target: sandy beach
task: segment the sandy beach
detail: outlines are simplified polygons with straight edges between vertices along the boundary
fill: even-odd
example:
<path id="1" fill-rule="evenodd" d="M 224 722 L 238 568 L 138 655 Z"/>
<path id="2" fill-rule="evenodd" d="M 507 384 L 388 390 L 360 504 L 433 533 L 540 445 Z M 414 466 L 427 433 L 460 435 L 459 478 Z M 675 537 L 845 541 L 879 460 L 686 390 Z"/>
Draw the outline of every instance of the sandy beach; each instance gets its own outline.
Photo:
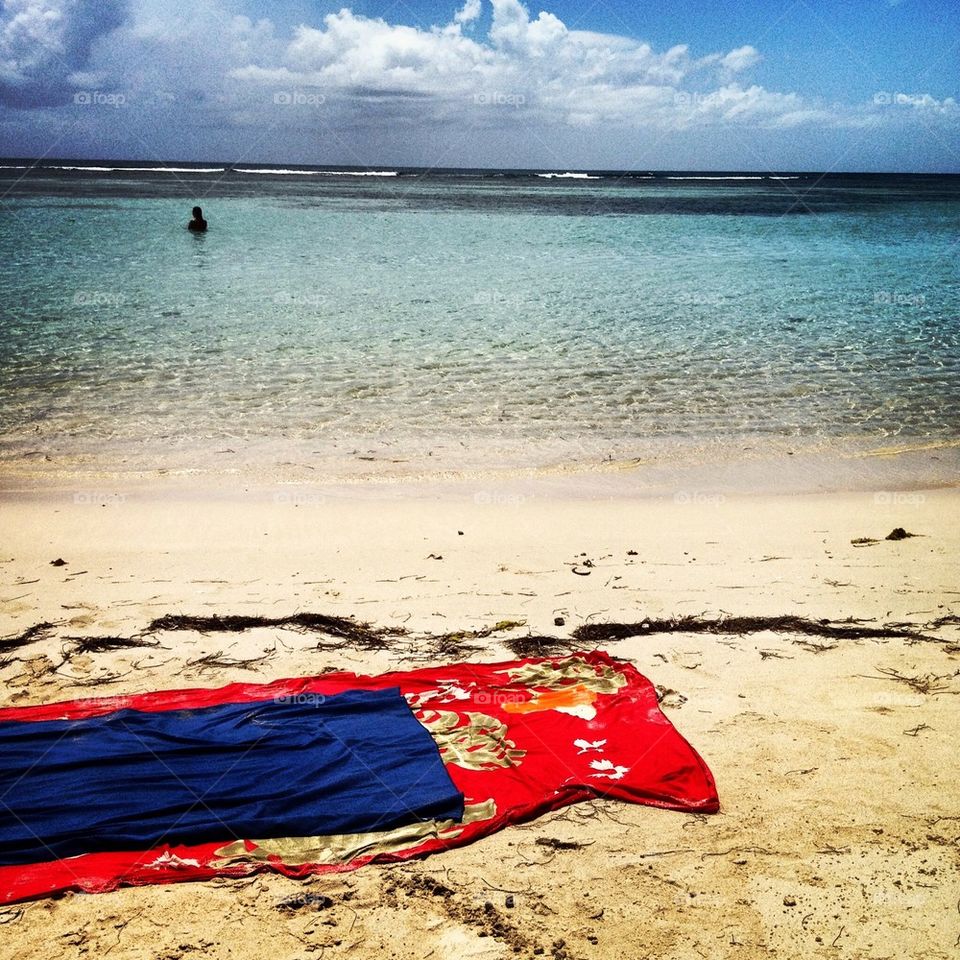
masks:
<path id="1" fill-rule="evenodd" d="M 1 912 L 0 956 L 229 957 L 557 957 L 951 957 L 960 941 L 954 732 L 960 709 L 960 593 L 955 578 L 960 535 L 960 492 L 951 488 L 777 496 L 698 493 L 646 499 L 530 483 L 204 489 L 100 484 L 83 492 L 53 487 L 4 494 L 0 510 L 0 635 L 8 641 L 41 622 L 52 626 L 33 641 L 1 653 L 4 706 L 177 687 L 208 687 L 347 669 L 372 673 L 430 662 L 506 659 L 523 636 L 555 637 L 559 648 L 581 624 L 657 622 L 690 616 L 689 630 L 654 631 L 600 645 L 637 666 L 662 692 L 662 708 L 712 768 L 723 808 L 716 816 L 691 815 L 605 801 L 580 804 L 457 850 L 416 862 L 297 882 L 274 875 L 66 896 L 8 907 Z M 331 650 L 313 633 L 271 625 L 238 633 L 158 632 L 159 647 L 83 652 L 83 638 L 137 635 L 161 615 L 242 615 L 277 619 L 300 612 L 331 614 L 407 631 L 383 651 Z M 702 624 L 720 618 L 791 618 L 823 622 L 820 636 L 767 621 L 743 621 L 729 632 L 703 632 Z M 830 629 L 855 625 L 924 635 L 837 638 Z M 915 537 L 885 540 L 899 526 Z M 475 637 L 505 620 L 517 624 Z"/>

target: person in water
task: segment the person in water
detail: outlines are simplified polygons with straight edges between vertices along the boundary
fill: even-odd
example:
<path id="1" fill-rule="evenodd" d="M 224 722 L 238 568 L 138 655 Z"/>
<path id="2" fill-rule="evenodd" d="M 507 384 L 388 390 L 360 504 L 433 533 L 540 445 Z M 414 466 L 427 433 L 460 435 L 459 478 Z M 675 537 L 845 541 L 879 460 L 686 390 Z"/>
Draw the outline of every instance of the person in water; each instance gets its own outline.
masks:
<path id="1" fill-rule="evenodd" d="M 203 218 L 201 206 L 194 206 L 192 212 L 192 219 L 187 225 L 189 230 L 195 232 L 205 232 L 207 229 L 207 221 Z"/>

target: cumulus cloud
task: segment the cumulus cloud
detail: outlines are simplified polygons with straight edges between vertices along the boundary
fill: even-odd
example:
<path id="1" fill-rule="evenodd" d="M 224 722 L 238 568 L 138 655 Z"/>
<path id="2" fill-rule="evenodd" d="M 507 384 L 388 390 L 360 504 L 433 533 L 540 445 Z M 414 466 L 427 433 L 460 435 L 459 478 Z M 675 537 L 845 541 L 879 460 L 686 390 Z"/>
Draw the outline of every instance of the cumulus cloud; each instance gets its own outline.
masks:
<path id="1" fill-rule="evenodd" d="M 448 24 L 422 29 L 358 15 L 346 8 L 325 17 L 320 26 L 299 26 L 279 63 L 269 66 L 249 64 L 232 69 L 230 78 L 255 86 L 292 86 L 322 91 L 334 101 L 352 97 L 369 109 L 371 102 L 383 103 L 393 98 L 419 98 L 440 117 L 459 107 L 461 123 L 481 120 L 470 106 L 524 105 L 513 121 L 585 125 L 607 122 L 680 128 L 703 122 L 775 122 L 778 111 L 797 113 L 801 106 L 796 95 L 771 93 L 756 85 L 740 88 L 730 81 L 760 61 L 760 53 L 751 45 L 695 58 L 684 43 L 658 53 L 649 44 L 626 37 L 568 28 L 556 15 L 542 10 L 535 18 L 519 0 L 491 0 L 492 19 L 486 38 L 467 36 L 461 27 L 481 16 L 481 0 L 467 0 Z M 685 86 L 692 79 L 701 85 L 695 100 Z M 713 90 L 701 91 L 712 80 Z"/>
<path id="2" fill-rule="evenodd" d="M 519 0 L 451 0 L 446 21 L 427 28 L 356 14 L 347 6 L 316 21 L 282 29 L 269 19 L 251 20 L 242 0 L 15 0 L 0 0 L 0 101 L 25 117 L 41 106 L 53 131 L 50 106 L 69 102 L 73 89 L 116 90 L 124 94 L 125 113 L 87 110 L 70 118 L 94 142 L 123 135 L 150 156 L 179 152 L 179 143 L 210 156 L 273 151 L 315 160 L 327 146 L 362 163 L 361 154 L 380 155 L 392 136 L 398 157 L 440 156 L 437 137 L 458 138 L 458 162 L 474 162 L 479 147 L 502 163 L 524 162 L 524 151 L 581 142 L 600 158 L 605 144 L 619 142 L 625 151 L 640 141 L 638 131 L 653 134 L 645 142 L 692 144 L 735 142 L 741 130 L 800 144 L 805 130 L 906 129 L 907 124 L 956 128 L 959 110 L 953 99 L 938 100 L 930 94 L 878 94 L 871 103 L 835 104 L 793 92 L 768 89 L 750 76 L 763 54 L 748 42 L 727 50 L 697 50 L 682 42 L 661 50 L 633 37 L 572 28 L 547 9 L 534 14 Z M 584 138 L 583 127 L 599 132 Z"/>
<path id="3" fill-rule="evenodd" d="M 61 104 L 69 100 L 78 80 L 88 79 L 82 72 L 88 66 L 94 43 L 121 25 L 127 16 L 127 0 L 4 0 L 0 6 L 0 102 L 15 107 L 38 107 Z"/>
<path id="4" fill-rule="evenodd" d="M 761 58 L 759 53 L 752 45 L 745 45 L 731 51 L 720 60 L 722 68 L 733 73 L 738 73 L 755 65 L 759 62 Z"/>

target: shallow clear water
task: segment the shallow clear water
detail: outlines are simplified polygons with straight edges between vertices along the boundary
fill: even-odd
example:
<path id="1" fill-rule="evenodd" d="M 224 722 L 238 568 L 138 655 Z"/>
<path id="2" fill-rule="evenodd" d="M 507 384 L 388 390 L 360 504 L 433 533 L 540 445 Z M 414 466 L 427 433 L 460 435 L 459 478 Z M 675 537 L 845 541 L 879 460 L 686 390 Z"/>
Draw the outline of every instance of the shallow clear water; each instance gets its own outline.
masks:
<path id="1" fill-rule="evenodd" d="M 960 436 L 960 182 L 955 178 L 771 182 L 634 180 L 584 181 L 480 177 L 339 178 L 141 173 L 137 177 L 60 171 L 16 182 L 19 171 L 0 172 L 0 446 L 0 459 L 48 456 L 53 465 L 77 459 L 143 468 L 224 465 L 226 456 L 266 466 L 290 457 L 344 475 L 362 454 L 401 461 L 411 470 L 590 462 L 608 457 L 735 456 L 746 446 L 779 444 L 790 450 Z M 183 229 L 192 202 L 203 202 L 211 231 L 196 237 Z"/>

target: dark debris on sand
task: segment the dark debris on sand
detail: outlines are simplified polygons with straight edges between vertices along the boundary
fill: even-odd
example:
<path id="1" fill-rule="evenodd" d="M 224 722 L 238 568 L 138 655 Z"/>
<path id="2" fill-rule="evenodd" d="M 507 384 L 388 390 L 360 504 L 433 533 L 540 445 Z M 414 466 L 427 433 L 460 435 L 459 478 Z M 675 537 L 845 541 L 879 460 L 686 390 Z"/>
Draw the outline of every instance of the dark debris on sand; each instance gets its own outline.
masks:
<path id="1" fill-rule="evenodd" d="M 127 649 L 149 647 L 147 648 L 160 647 L 159 643 L 147 641 L 140 637 L 104 636 L 83 637 L 79 636 L 67 636 L 62 639 L 74 644 L 73 654 L 80 654 L 97 653 Z"/>
<path id="2" fill-rule="evenodd" d="M 402 628 L 394 627 L 376 628 L 367 623 L 349 618 L 310 613 L 298 613 L 283 617 L 268 617 L 244 615 L 208 616 L 168 615 L 152 620 L 144 632 L 150 634 L 161 631 L 189 631 L 202 633 L 223 632 L 242 632 L 248 629 L 278 627 L 292 629 L 304 632 L 319 632 L 342 641 L 337 647 L 351 646 L 363 650 L 385 649 L 388 645 L 387 638 L 404 635 L 406 631 Z"/>
<path id="3" fill-rule="evenodd" d="M 402 627 L 378 627 L 352 618 L 304 612 L 281 617 L 241 615 L 208 616 L 168 615 L 152 620 L 146 628 L 133 636 L 65 636 L 64 663 L 77 654 L 110 652 L 136 648 L 161 648 L 161 643 L 150 636 L 163 631 L 188 631 L 200 633 L 238 633 L 250 629 L 275 627 L 322 634 L 316 645 L 318 650 L 399 651 L 411 658 L 431 661 L 463 659 L 485 648 L 477 641 L 525 626 L 525 621 L 505 620 L 484 628 L 432 635 L 412 633 Z M 568 637 L 529 634 L 497 638 L 502 645 L 519 658 L 552 656 L 606 645 L 637 636 L 675 633 L 737 636 L 769 631 L 800 636 L 792 642 L 808 652 L 820 653 L 835 649 L 839 640 L 902 639 L 908 642 L 928 641 L 943 644 L 947 653 L 957 649 L 956 644 L 925 631 L 960 625 L 960 616 L 948 614 L 922 624 L 890 622 L 874 627 L 853 618 L 837 621 L 789 616 L 730 616 L 707 618 L 692 615 L 663 619 L 651 618 L 632 623 L 586 623 L 574 629 Z M 203 671 L 221 669 L 254 669 L 274 659 L 275 647 L 249 659 L 238 659 L 217 651 L 185 664 Z M 3 655 L 34 643 L 53 638 L 58 624 L 43 621 L 16 635 L 0 639 L 0 668 L 14 661 Z M 764 659 L 775 654 L 762 651 Z"/>
<path id="4" fill-rule="evenodd" d="M 32 643 L 49 638 L 56 625 L 50 622 L 41 622 L 28 628 L 18 635 L 4 638 L 0 641 L 0 652 L 5 652 L 22 648 Z"/>
<path id="5" fill-rule="evenodd" d="M 684 617 L 665 619 L 649 619 L 633 624 L 615 623 L 583 624 L 572 632 L 573 638 L 582 644 L 598 644 L 637 636 L 659 633 L 705 633 L 729 635 L 740 635 L 768 631 L 792 633 L 836 639 L 898 638 L 914 640 L 937 640 L 918 631 L 901 625 L 867 626 L 852 620 L 834 622 L 824 619 L 815 620 L 796 616 L 731 616 L 712 619 L 689 615 Z"/>

